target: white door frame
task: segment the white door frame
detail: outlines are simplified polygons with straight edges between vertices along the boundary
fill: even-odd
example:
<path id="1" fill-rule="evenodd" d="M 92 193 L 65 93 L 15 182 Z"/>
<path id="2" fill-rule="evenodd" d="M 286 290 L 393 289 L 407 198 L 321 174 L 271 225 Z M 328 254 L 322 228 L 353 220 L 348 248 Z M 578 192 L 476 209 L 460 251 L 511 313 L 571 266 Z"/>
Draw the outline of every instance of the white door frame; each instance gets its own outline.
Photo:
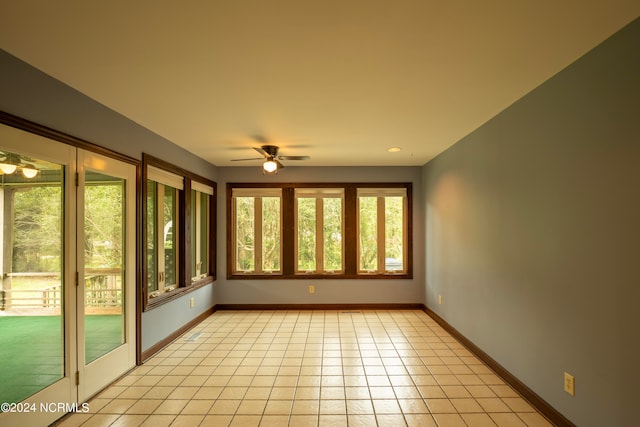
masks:
<path id="1" fill-rule="evenodd" d="M 136 197 L 136 166 L 122 161 L 84 150 L 78 148 L 78 188 L 77 207 L 78 211 L 77 244 L 77 268 L 79 279 L 77 296 L 78 372 L 79 377 L 78 392 L 78 402 L 84 402 L 119 377 L 134 367 L 136 362 L 136 312 Z M 88 364 L 85 364 L 85 330 L 84 313 L 85 301 L 84 282 L 84 222 L 80 219 L 84 217 L 84 177 L 87 170 L 125 179 L 125 217 L 124 236 L 125 241 L 124 278 L 123 288 L 125 333 L 124 344 Z"/>

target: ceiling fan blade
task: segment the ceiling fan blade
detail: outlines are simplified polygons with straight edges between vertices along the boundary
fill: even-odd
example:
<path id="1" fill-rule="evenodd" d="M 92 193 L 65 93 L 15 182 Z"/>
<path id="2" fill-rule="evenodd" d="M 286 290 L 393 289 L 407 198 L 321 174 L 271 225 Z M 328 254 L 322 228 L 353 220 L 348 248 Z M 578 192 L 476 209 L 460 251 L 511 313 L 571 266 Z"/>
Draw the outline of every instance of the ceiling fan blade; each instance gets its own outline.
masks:
<path id="1" fill-rule="evenodd" d="M 278 159 L 283 160 L 309 160 L 310 158 L 310 156 L 278 156 Z"/>
<path id="2" fill-rule="evenodd" d="M 269 143 L 269 138 L 262 134 L 256 134 L 251 137 L 255 140 L 255 141 L 264 145 Z"/>
<path id="3" fill-rule="evenodd" d="M 278 167 L 278 169 L 281 169 L 285 167 L 279 160 L 275 159 L 274 160 L 276 163 Z"/>
<path id="4" fill-rule="evenodd" d="M 270 157 L 269 156 L 269 153 L 268 153 L 261 147 L 253 147 L 253 149 L 262 155 L 266 158 Z"/>
<path id="5" fill-rule="evenodd" d="M 242 161 L 259 160 L 263 160 L 263 158 L 245 158 L 243 159 L 232 159 L 229 161 Z"/>

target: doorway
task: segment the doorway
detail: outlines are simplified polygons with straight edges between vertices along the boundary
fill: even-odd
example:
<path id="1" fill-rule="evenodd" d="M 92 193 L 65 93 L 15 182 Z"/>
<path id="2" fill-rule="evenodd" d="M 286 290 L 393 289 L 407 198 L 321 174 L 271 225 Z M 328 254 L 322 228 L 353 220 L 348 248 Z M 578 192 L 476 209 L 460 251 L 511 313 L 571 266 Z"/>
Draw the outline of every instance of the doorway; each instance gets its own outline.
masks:
<path id="1" fill-rule="evenodd" d="M 0 401 L 15 405 L 3 409 L 0 420 L 1 425 L 48 425 L 69 410 L 82 410 L 82 403 L 135 365 L 135 271 L 136 165 L 128 163 L 0 124 L 0 207 L 3 247 L 0 263 L 2 270 L 2 286 L 0 290 L 0 379 Z"/>

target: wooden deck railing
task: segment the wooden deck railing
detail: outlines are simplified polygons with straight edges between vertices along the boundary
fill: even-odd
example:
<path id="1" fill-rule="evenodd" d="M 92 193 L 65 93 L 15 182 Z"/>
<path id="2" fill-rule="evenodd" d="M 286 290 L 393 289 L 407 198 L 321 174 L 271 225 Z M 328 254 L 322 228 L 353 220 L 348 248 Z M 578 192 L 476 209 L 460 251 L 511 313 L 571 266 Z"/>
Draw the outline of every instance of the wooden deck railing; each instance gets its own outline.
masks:
<path id="1" fill-rule="evenodd" d="M 122 269 L 117 269 L 103 268 L 99 269 L 85 269 L 85 307 L 116 307 L 122 305 Z M 63 298 L 61 284 L 38 289 L 0 289 L 0 311 L 5 311 L 11 308 L 29 309 L 44 308 L 61 308 Z M 43 273 L 10 273 L 9 276 L 19 277 L 42 277 Z M 60 278 L 47 272 L 48 276 Z"/>

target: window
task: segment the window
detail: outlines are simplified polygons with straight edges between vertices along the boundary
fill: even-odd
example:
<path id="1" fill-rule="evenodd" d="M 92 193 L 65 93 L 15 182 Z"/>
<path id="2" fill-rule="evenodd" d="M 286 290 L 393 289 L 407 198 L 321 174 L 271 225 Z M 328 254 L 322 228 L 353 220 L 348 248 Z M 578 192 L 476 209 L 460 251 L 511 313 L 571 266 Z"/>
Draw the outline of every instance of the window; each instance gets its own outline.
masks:
<path id="1" fill-rule="evenodd" d="M 357 192 L 358 208 L 358 273 L 401 273 L 405 271 L 405 263 L 406 210 L 407 200 L 406 189 L 366 188 L 359 188 Z"/>
<path id="2" fill-rule="evenodd" d="M 340 188 L 317 189 L 295 188 L 296 249 L 296 273 L 321 273 L 334 274 L 343 272 L 343 245 L 344 189 Z"/>
<path id="3" fill-rule="evenodd" d="M 148 155 L 143 154 L 145 193 L 143 210 L 145 237 L 143 276 L 146 280 L 144 287 L 144 310 L 157 305 L 185 292 L 215 280 L 215 183 Z"/>
<path id="4" fill-rule="evenodd" d="M 191 197 L 191 255 L 192 263 L 191 267 L 192 275 L 192 281 L 197 281 L 207 277 L 209 273 L 209 261 L 210 255 L 209 251 L 210 243 L 210 228 L 209 224 L 210 212 L 210 200 L 214 193 L 212 187 L 198 182 L 192 182 Z"/>
<path id="5" fill-rule="evenodd" d="M 281 273 L 281 222 L 281 211 L 282 189 L 277 189 L 234 188 L 232 192 L 233 238 L 234 245 L 233 260 L 233 272 L 245 274 L 276 274 Z"/>
<path id="6" fill-rule="evenodd" d="M 340 278 L 412 278 L 411 199 L 411 183 L 374 184 L 340 183 L 265 184 L 229 183 L 227 187 L 228 237 L 227 242 L 228 264 L 227 273 L 229 278 L 275 278 L 302 279 L 311 277 L 323 279 Z"/>
<path id="7" fill-rule="evenodd" d="M 184 188 L 184 178 L 152 166 L 148 166 L 147 176 L 147 284 L 149 297 L 153 298 L 178 288 L 178 275 L 179 231 L 177 226 L 179 222 L 178 199 Z"/>

